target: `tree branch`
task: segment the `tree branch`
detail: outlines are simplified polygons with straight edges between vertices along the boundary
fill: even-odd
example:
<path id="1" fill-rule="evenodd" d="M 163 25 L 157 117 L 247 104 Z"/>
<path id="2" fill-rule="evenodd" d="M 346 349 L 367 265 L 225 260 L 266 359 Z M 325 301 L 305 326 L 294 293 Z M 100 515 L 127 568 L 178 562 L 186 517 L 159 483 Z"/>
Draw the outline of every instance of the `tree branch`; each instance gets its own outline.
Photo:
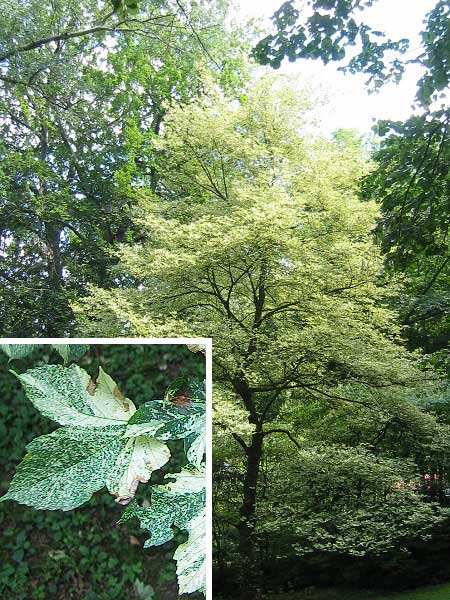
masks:
<path id="1" fill-rule="evenodd" d="M 266 431 L 263 432 L 264 437 L 275 433 L 281 433 L 286 435 L 295 445 L 298 449 L 301 449 L 301 445 L 299 443 L 292 435 L 288 430 L 280 428 L 275 428 L 277 429 L 273 429 Z"/>
<path id="2" fill-rule="evenodd" d="M 147 22 L 167 19 L 171 14 L 166 15 L 161 15 L 143 20 L 131 19 L 127 19 L 119 21 L 113 26 L 100 25 L 81 30 L 52 35 L 47 37 L 32 41 L 21 45 L 0 55 L 0 62 L 3 62 L 9 58 L 17 54 L 34 50 L 53 42 L 68 41 L 66 40 L 83 37 L 97 33 L 109 32 L 112 33 L 127 33 L 134 32 L 141 33 L 143 30 L 127 29 L 121 29 L 121 25 L 128 25 L 132 23 L 146 24 Z"/>
<path id="3" fill-rule="evenodd" d="M 232 433 L 233 438 L 236 440 L 243 449 L 246 454 L 247 454 L 248 450 L 248 447 L 244 440 L 238 434 L 234 433 Z"/>

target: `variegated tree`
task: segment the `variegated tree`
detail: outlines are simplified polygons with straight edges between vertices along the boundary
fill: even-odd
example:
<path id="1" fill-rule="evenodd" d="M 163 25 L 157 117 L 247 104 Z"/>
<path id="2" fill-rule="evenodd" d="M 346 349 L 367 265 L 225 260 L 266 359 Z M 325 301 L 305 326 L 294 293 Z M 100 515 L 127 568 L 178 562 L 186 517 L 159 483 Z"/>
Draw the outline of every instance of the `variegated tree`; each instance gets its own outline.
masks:
<path id="1" fill-rule="evenodd" d="M 79 332 L 97 331 L 110 335 L 201 335 L 213 337 L 214 407 L 216 413 L 215 448 L 223 456 L 240 454 L 239 496 L 231 519 L 241 575 L 240 599 L 253 600 L 262 596 L 257 530 L 262 458 L 270 436 L 285 436 L 293 445 L 300 434 L 284 416 L 287 410 L 319 397 L 333 403 L 364 401 L 349 393 L 348 386 L 361 386 L 376 403 L 375 390 L 394 395 L 420 378 L 402 345 L 395 314 L 386 308 L 388 289 L 377 285 L 383 262 L 371 231 L 378 217 L 375 202 L 362 203 L 357 196 L 358 179 L 369 169 L 360 145 L 338 136 L 333 140 L 323 138 L 313 124 L 310 95 L 295 82 L 271 76 L 254 83 L 246 97 L 232 103 L 215 91 L 189 107 L 174 108 L 168 116 L 163 136 L 154 143 L 165 159 L 157 166 L 161 177 L 155 193 L 149 195 L 144 188 L 136 225 L 143 233 L 140 245 L 121 251 L 122 289 L 95 289 L 80 309 Z"/>

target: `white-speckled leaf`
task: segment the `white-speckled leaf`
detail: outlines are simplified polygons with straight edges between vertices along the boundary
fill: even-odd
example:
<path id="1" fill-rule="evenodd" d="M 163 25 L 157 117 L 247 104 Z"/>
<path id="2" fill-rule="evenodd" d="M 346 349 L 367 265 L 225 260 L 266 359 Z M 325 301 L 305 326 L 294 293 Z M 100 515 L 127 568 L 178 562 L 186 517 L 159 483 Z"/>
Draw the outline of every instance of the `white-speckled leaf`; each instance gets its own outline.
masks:
<path id="1" fill-rule="evenodd" d="M 179 407 L 169 402 L 155 400 L 146 403 L 139 408 L 130 420 L 125 435 L 131 437 L 147 434 L 162 440 L 177 439 L 184 438 L 197 430 L 199 421 L 205 421 L 205 409 L 203 405 L 197 405 L 190 407 Z"/>
<path id="2" fill-rule="evenodd" d="M 1 500 L 11 499 L 38 509 L 57 510 L 71 510 L 88 501 L 93 493 L 103 487 L 115 466 L 117 457 L 127 442 L 122 437 L 123 430 L 116 427 L 94 428 L 77 428 L 63 427 L 50 434 L 38 437 L 27 446 L 28 453 L 18 467 L 7 493 Z"/>
<path id="3" fill-rule="evenodd" d="M 206 483 L 205 473 L 192 468 L 184 468 L 178 473 L 169 476 L 176 480 L 167 483 L 164 487 L 164 491 L 173 494 L 195 494 L 199 493 L 204 494 Z"/>
<path id="4" fill-rule="evenodd" d="M 109 425 L 123 425 L 136 410 L 132 402 L 121 395 L 117 387 L 109 376 L 101 370 L 96 384 L 94 384 L 87 373 L 78 366 L 73 364 L 69 368 L 58 365 L 48 365 L 31 369 L 21 375 L 16 375 L 21 382 L 30 400 L 39 411 L 44 415 L 63 425 L 73 426 L 102 427 Z"/>
<path id="5" fill-rule="evenodd" d="M 170 450 L 164 443 L 154 438 L 147 436 L 140 436 L 140 437 L 128 439 L 125 446 L 117 458 L 115 467 L 106 483 L 109 491 L 117 497 L 116 501 L 122 504 L 126 504 L 134 497 L 139 482 L 146 483 L 150 478 L 153 472 L 163 466 L 170 458 Z"/>
<path id="6" fill-rule="evenodd" d="M 181 394 L 189 398 L 193 405 L 206 402 L 206 381 L 204 380 L 195 378 L 179 377 L 171 382 L 171 384 L 166 388 L 164 399 L 169 401 L 174 399 Z"/>
<path id="7" fill-rule="evenodd" d="M 204 458 L 206 451 L 206 422 L 204 418 L 197 420 L 194 431 L 189 436 L 184 439 L 184 445 L 185 451 L 188 461 L 198 469 L 201 469 L 204 462 Z"/>
<path id="8" fill-rule="evenodd" d="M 89 346 L 85 344 L 54 344 L 53 347 L 60 355 L 63 359 L 65 364 L 67 364 L 72 361 L 80 358 L 89 350 Z"/>
<path id="9" fill-rule="evenodd" d="M 33 344 L 0 344 L 1 349 L 11 360 L 18 359 L 22 359 L 27 357 L 31 355 L 41 345 Z"/>
<path id="10" fill-rule="evenodd" d="M 139 518 L 142 529 L 147 529 L 151 535 L 150 539 L 145 542 L 144 547 L 160 545 L 172 539 L 174 534 L 173 525 L 185 530 L 189 522 L 204 509 L 206 498 L 205 487 L 206 483 L 205 474 L 195 470 L 183 469 L 180 473 L 170 474 L 169 477 L 176 480 L 165 485 L 158 485 L 153 488 L 151 499 L 151 506 L 147 508 L 141 507 L 135 504 L 130 505 L 124 513 L 120 522 L 126 521 L 134 517 Z"/>
<path id="11" fill-rule="evenodd" d="M 205 592 L 206 521 L 205 506 L 206 497 L 205 488 L 206 482 L 204 473 L 193 469 L 184 469 L 179 473 L 169 475 L 176 480 L 165 485 L 156 486 L 152 492 L 150 508 L 143 508 L 135 504 L 129 508 L 129 515 L 125 514 L 123 520 L 127 520 L 133 517 L 138 517 L 143 528 L 148 530 L 151 537 L 144 545 L 144 547 L 159 545 L 171 540 L 174 534 L 173 526 L 188 531 L 189 537 L 186 543 L 181 545 L 173 557 L 177 560 L 177 570 L 179 581 L 180 593 L 191 593 L 198 590 Z"/>
<path id="12" fill-rule="evenodd" d="M 174 559 L 177 563 L 177 572 L 180 595 L 193 593 L 199 591 L 206 593 L 206 512 L 204 509 L 187 524 L 188 537 L 187 541 L 179 546 L 174 554 Z"/>

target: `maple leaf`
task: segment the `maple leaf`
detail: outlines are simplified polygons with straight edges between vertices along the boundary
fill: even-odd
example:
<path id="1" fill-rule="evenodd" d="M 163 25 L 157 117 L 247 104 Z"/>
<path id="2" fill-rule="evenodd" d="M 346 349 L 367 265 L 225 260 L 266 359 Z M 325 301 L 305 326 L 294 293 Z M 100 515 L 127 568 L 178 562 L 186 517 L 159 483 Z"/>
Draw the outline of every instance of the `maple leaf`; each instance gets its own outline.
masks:
<path id="1" fill-rule="evenodd" d="M 21 359 L 26 358 L 32 354 L 40 346 L 36 344 L 0 344 L 0 349 L 8 356 L 10 360 Z"/>
<path id="2" fill-rule="evenodd" d="M 80 359 L 89 349 L 89 346 L 85 344 L 54 344 L 53 347 L 60 355 L 63 359 L 65 364 L 67 364 L 71 361 Z"/>
<path id="3" fill-rule="evenodd" d="M 158 400 L 153 400 L 142 405 L 130 419 L 127 428 L 125 435 L 131 437 L 147 434 L 154 436 L 161 440 L 178 439 L 186 437 L 197 430 L 199 421 L 204 421 L 205 407 L 202 405 L 196 405 L 180 407 L 172 403 Z"/>
<path id="4" fill-rule="evenodd" d="M 28 370 L 25 374 L 15 374 L 21 382 L 29 399 L 41 413 L 63 425 L 52 433 L 38 437 L 27 446 L 28 452 L 17 469 L 8 491 L 0 500 L 14 500 L 38 509 L 57 510 L 71 510 L 88 501 L 93 493 L 105 486 L 121 505 L 131 503 L 139 484 L 148 482 L 153 472 L 163 466 L 170 458 L 170 452 L 164 440 L 185 438 L 185 452 L 190 464 L 164 484 L 153 487 L 150 507 L 140 507 L 133 502 L 125 512 L 121 521 L 136 516 L 141 522 L 141 526 L 151 532 L 151 536 L 144 546 L 159 545 L 174 538 L 174 527 L 187 531 L 188 539 L 175 552 L 181 594 L 205 589 L 205 480 L 204 465 L 205 443 L 205 413 L 204 392 L 201 386 L 185 388 L 189 396 L 189 405 L 180 407 L 170 401 L 150 401 L 137 410 L 132 401 L 123 396 L 113 379 L 100 368 L 95 383 L 82 368 L 73 364 L 69 366 L 47 365 Z M 66 363 L 70 358 L 70 352 L 65 350 L 62 355 Z M 172 390 L 179 389 L 176 383 Z"/>
<path id="5" fill-rule="evenodd" d="M 67 364 L 71 361 L 80 359 L 89 349 L 89 346 L 85 344 L 53 344 L 48 347 L 55 349 L 63 359 L 65 364 Z M 0 349 L 8 356 L 10 360 L 21 359 L 26 358 L 39 348 L 45 347 L 45 344 L 0 344 Z"/>
<path id="6" fill-rule="evenodd" d="M 116 501 L 121 504 L 128 504 L 134 496 L 139 483 L 144 483 L 148 482 L 153 472 L 163 466 L 170 458 L 170 450 L 164 443 L 152 437 L 143 435 L 135 438 L 131 438 L 127 440 L 125 445 L 118 456 L 114 468 L 112 472 L 107 480 L 106 484 L 110 493 L 117 496 Z"/>
<path id="7" fill-rule="evenodd" d="M 69 510 L 86 502 L 93 493 L 106 485 L 119 503 L 128 503 L 134 496 L 139 482 L 147 482 L 154 470 L 158 469 L 170 459 L 170 451 L 164 443 L 149 436 L 140 436 L 133 439 L 124 438 L 127 421 L 136 411 L 134 404 L 122 395 L 112 378 L 101 369 L 95 383 L 83 369 L 75 365 L 69 367 L 47 365 L 28 370 L 24 375 L 16 375 L 23 385 L 28 397 L 41 413 L 65 426 L 52 433 L 36 438 L 27 447 L 28 453 L 18 468 L 8 491 L 2 500 L 12 499 L 39 509 L 53 509 Z"/>
<path id="8" fill-rule="evenodd" d="M 88 428 L 62 427 L 50 434 L 41 436 L 33 440 L 27 447 L 28 452 L 18 467 L 8 490 L 1 500 L 11 499 L 38 509 L 57 510 L 70 510 L 88 501 L 94 492 L 102 488 L 115 465 L 117 457 L 127 442 L 119 436 L 124 431 L 108 428 Z"/>
<path id="9" fill-rule="evenodd" d="M 180 594 L 187 594 L 199 591 L 206 593 L 206 569 L 205 565 L 206 557 L 206 511 L 204 509 L 192 518 L 186 526 L 188 533 L 188 537 L 187 541 L 180 545 L 175 552 L 173 557 L 177 564 L 177 574 Z"/>

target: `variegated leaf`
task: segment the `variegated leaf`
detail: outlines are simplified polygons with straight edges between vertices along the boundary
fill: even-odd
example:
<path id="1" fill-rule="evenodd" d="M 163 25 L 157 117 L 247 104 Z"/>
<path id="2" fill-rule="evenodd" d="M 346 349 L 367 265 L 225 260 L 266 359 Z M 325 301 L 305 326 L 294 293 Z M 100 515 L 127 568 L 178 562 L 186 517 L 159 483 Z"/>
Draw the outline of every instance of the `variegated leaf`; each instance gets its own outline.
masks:
<path id="1" fill-rule="evenodd" d="M 156 437 L 161 440 L 177 439 L 185 437 L 194 432 L 198 425 L 198 420 L 204 420 L 204 406 L 179 407 L 169 402 L 155 400 L 146 403 L 139 408 L 129 421 L 126 433 L 125 435 L 131 437 L 147 434 Z"/>
<path id="2" fill-rule="evenodd" d="M 173 557 L 177 564 L 177 574 L 180 594 L 188 594 L 200 591 L 206 594 L 206 568 L 205 564 L 206 558 L 206 512 L 204 508 L 199 514 L 194 517 L 186 526 L 188 533 L 188 537 L 187 541 L 179 546 L 175 552 Z"/>
<path id="3" fill-rule="evenodd" d="M 8 356 L 10 360 L 21 359 L 26 358 L 32 354 L 41 345 L 35 344 L 0 344 L 0 349 Z"/>
<path id="4" fill-rule="evenodd" d="M 145 543 L 144 547 L 159 545 L 171 540 L 174 534 L 173 525 L 183 530 L 187 530 L 189 536 L 187 542 L 179 547 L 175 553 L 174 557 L 177 562 L 177 571 L 179 579 L 180 593 L 191 593 L 198 590 L 205 592 L 206 522 L 205 506 L 206 496 L 205 486 L 206 482 L 204 473 L 193 469 L 183 469 L 180 473 L 169 476 L 176 481 L 154 487 L 151 498 L 151 506 L 147 508 L 141 507 L 134 503 L 126 510 L 120 522 L 136 517 L 140 520 L 141 527 L 148 530 L 151 538 Z"/>
<path id="5" fill-rule="evenodd" d="M 63 427 L 50 434 L 38 437 L 27 446 L 28 453 L 18 467 L 7 493 L 1 500 L 11 499 L 38 509 L 57 510 L 70 510 L 88 501 L 93 493 L 103 487 L 115 466 L 117 458 L 127 442 L 121 436 L 123 430 L 116 427 L 96 428 L 67 428 Z"/>
<path id="6" fill-rule="evenodd" d="M 99 373 L 95 385 L 91 382 L 88 386 L 88 391 L 94 411 L 97 416 L 102 416 L 121 421 L 128 421 L 132 415 L 136 412 L 136 408 L 131 400 L 125 398 L 112 378 L 99 366 Z"/>
<path id="7" fill-rule="evenodd" d="M 188 461 L 198 469 L 201 469 L 206 451 L 206 424 L 205 419 L 198 419 L 196 425 L 194 432 L 184 439 L 184 448 Z"/>
<path id="8" fill-rule="evenodd" d="M 150 478 L 153 472 L 163 466 L 170 458 L 170 450 L 164 443 L 154 438 L 147 436 L 141 436 L 129 439 L 117 458 L 115 466 L 107 482 L 108 489 L 113 495 L 117 496 L 116 501 L 121 504 L 128 504 L 135 495 L 139 482 L 146 483 Z"/>
<path id="9" fill-rule="evenodd" d="M 124 513 L 120 522 L 136 517 L 140 520 L 141 528 L 149 530 L 151 537 L 143 546 L 148 547 L 162 544 L 173 538 L 174 532 L 171 526 L 175 525 L 181 529 L 186 529 L 187 525 L 205 506 L 206 496 L 205 486 L 206 482 L 204 473 L 193 470 L 184 469 L 179 473 L 169 475 L 176 481 L 161 485 L 155 486 L 152 492 L 150 508 L 141 507 L 135 504 L 130 505 Z"/>
<path id="10" fill-rule="evenodd" d="M 89 346 L 85 344 L 54 344 L 53 347 L 60 355 L 63 359 L 65 364 L 67 364 L 72 361 L 80 358 L 89 350 Z"/>
<path id="11" fill-rule="evenodd" d="M 113 380 L 100 368 L 97 383 L 93 382 L 85 371 L 76 365 L 65 367 L 57 365 L 47 365 L 31 369 L 21 375 L 16 375 L 21 382 L 30 400 L 42 414 L 61 424 L 70 426 L 103 427 L 107 425 L 121 425 L 129 419 L 136 409 L 131 401 L 123 397 Z"/>

